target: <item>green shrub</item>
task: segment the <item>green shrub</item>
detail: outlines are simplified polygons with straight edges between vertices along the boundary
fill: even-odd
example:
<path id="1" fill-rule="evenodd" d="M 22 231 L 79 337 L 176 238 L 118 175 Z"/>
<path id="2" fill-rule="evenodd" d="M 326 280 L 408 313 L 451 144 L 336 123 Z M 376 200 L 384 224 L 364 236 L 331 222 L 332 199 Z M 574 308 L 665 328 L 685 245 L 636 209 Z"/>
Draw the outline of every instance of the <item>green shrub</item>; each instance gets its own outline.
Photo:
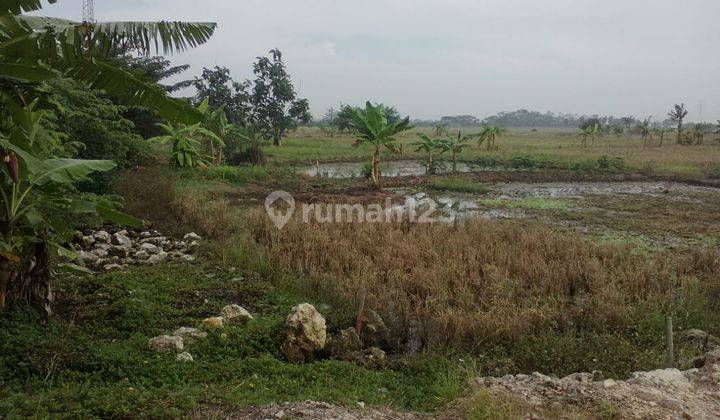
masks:
<path id="1" fill-rule="evenodd" d="M 494 168 L 503 166 L 504 164 L 503 160 L 499 158 L 492 156 L 480 156 L 475 162 L 476 165 L 483 167 Z"/>
<path id="2" fill-rule="evenodd" d="M 585 160 L 578 162 L 574 162 L 569 165 L 569 169 L 576 172 L 591 172 L 597 169 L 597 161 L 591 160 Z"/>
<path id="3" fill-rule="evenodd" d="M 625 169 L 625 160 L 621 157 L 612 157 L 605 155 L 602 156 L 597 159 L 597 165 L 600 170 L 605 171 L 617 171 Z"/>
<path id="4" fill-rule="evenodd" d="M 444 179 L 437 179 L 432 181 L 427 187 L 429 189 L 444 191 L 453 191 L 460 192 L 481 194 L 489 192 L 490 188 L 483 184 L 460 178 L 446 178 Z"/>
<path id="5" fill-rule="evenodd" d="M 218 180 L 238 184 L 260 181 L 265 181 L 269 179 L 270 175 L 266 168 L 259 166 L 209 166 L 199 169 L 199 172 L 204 179 L 211 180 Z"/>

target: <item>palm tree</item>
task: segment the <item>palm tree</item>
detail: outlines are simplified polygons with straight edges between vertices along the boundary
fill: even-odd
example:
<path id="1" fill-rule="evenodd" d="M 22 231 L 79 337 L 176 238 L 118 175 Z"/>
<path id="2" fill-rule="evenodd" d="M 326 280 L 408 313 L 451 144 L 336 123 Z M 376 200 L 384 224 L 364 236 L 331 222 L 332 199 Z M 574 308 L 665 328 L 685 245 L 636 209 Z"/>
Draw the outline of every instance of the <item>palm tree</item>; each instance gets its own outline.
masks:
<path id="1" fill-rule="evenodd" d="M 411 143 L 417 147 L 416 151 L 421 151 L 427 154 L 427 173 L 434 173 L 434 165 L 435 157 L 440 155 L 449 149 L 444 140 L 431 138 L 427 135 L 423 133 L 419 133 L 418 135 L 421 140 Z"/>
<path id="2" fill-rule="evenodd" d="M 508 130 L 500 126 L 486 126 L 480 134 L 479 138 L 480 143 L 485 142 L 488 151 L 496 149 L 495 143 L 496 139 L 508 133 Z"/>
<path id="3" fill-rule="evenodd" d="M 681 143 L 683 123 L 684 118 L 688 115 L 688 111 L 684 108 L 684 103 L 679 105 L 677 104 L 674 105 L 674 109 L 669 112 L 668 115 L 671 119 L 673 121 L 677 123 L 677 143 Z"/>
<path id="4" fill-rule="evenodd" d="M 67 185 L 83 179 L 91 172 L 108 170 L 114 166 L 113 162 L 64 159 L 40 159 L 34 144 L 39 122 L 47 111 L 35 108 L 44 93 L 36 85 L 49 79 L 70 78 L 81 82 L 91 89 L 104 90 L 109 94 L 124 98 L 130 103 L 151 108 L 166 120 L 194 124 L 202 121 L 202 114 L 185 102 L 168 97 L 162 87 L 119 66 L 114 58 L 130 48 L 145 56 L 153 51 L 167 53 L 184 50 L 206 42 L 214 32 L 215 23 L 155 22 L 148 23 L 136 22 L 79 23 L 61 19 L 21 15 L 43 8 L 40 0 L 3 0 L 0 5 L 0 118 L 7 122 L 0 132 L 0 155 L 9 159 L 9 174 L 13 183 L 1 185 L 6 211 L 0 223 L 0 311 L 3 305 L 7 285 L 15 296 L 49 310 L 52 259 L 58 255 L 72 256 L 64 246 L 69 235 L 63 224 L 37 223 L 49 210 L 58 221 L 71 212 L 95 213 L 127 223 L 136 223 L 135 219 L 117 214 L 108 206 L 76 201 L 69 195 Z M 18 196 L 16 191 L 23 182 L 28 183 L 28 192 Z M 24 213 L 22 218 L 15 217 L 20 210 Z"/>
<path id="5" fill-rule="evenodd" d="M 380 188 L 380 172 L 379 167 L 381 150 L 386 149 L 393 153 L 397 151 L 398 147 L 395 135 L 410 128 L 409 117 L 389 124 L 386 108 L 382 105 L 374 106 L 368 101 L 364 110 L 358 109 L 352 109 L 349 111 L 352 121 L 352 126 L 356 130 L 359 137 L 356 144 L 370 144 L 373 148 L 373 154 L 371 160 L 371 177 L 375 187 Z"/>

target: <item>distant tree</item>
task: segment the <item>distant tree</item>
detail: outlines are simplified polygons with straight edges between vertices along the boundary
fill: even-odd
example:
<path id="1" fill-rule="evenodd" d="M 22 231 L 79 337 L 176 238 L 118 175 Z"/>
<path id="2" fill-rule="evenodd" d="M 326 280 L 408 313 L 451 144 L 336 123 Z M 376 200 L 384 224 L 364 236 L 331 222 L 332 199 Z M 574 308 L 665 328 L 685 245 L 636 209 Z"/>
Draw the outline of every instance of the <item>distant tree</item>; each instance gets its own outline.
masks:
<path id="1" fill-rule="evenodd" d="M 423 133 L 418 133 L 419 140 L 412 143 L 412 145 L 417 146 L 416 151 L 420 151 L 426 154 L 427 158 L 427 173 L 433 173 L 435 169 L 435 158 L 440 155 L 449 150 L 446 143 L 441 138 L 432 138 Z"/>
<path id="2" fill-rule="evenodd" d="M 446 134 L 448 127 L 447 123 L 439 122 L 434 126 L 434 131 L 436 136 L 441 136 L 445 134 Z"/>
<path id="3" fill-rule="evenodd" d="M 186 64 L 173 66 L 171 61 L 161 56 L 136 56 L 127 54 L 119 58 L 131 71 L 141 74 L 147 78 L 156 82 L 168 93 L 174 93 L 182 89 L 192 87 L 195 81 L 191 79 L 183 80 L 170 84 L 160 83 L 167 79 L 181 74 L 190 69 L 190 65 Z"/>
<path id="4" fill-rule="evenodd" d="M 697 145 L 703 145 L 705 135 L 712 131 L 713 125 L 708 123 L 695 123 L 692 127 L 690 135 L 693 142 Z"/>
<path id="5" fill-rule="evenodd" d="M 137 74 L 148 80 L 155 82 L 168 93 L 174 93 L 182 89 L 192 86 L 193 80 L 185 80 L 170 84 L 160 83 L 167 79 L 177 76 L 188 70 L 191 66 L 187 65 L 173 66 L 171 62 L 162 56 L 150 56 L 125 54 L 118 57 L 117 61 L 132 73 Z M 157 124 L 163 121 L 156 112 L 146 107 L 134 105 L 129 101 L 118 97 L 113 98 L 113 102 L 124 106 L 123 117 L 133 122 L 134 126 L 133 131 L 146 139 L 163 134 Z"/>
<path id="6" fill-rule="evenodd" d="M 463 136 L 460 130 L 458 130 L 457 136 L 449 135 L 445 141 L 445 146 L 447 150 L 451 152 L 451 161 L 453 165 L 453 170 L 457 169 L 456 168 L 457 158 L 457 154 L 461 153 L 464 148 L 468 146 L 468 141 L 473 138 L 477 137 L 477 135 L 467 135 Z"/>
<path id="7" fill-rule="evenodd" d="M 281 53 L 278 49 L 270 50 L 271 57 L 259 57 L 253 66 L 255 78 L 250 96 L 250 103 L 252 107 L 251 121 L 256 130 L 265 137 L 271 140 L 278 147 L 287 131 L 296 128 L 299 123 L 308 123 L 312 118 L 309 112 L 309 105 L 308 100 L 298 98 L 294 87 L 286 70 Z"/>
<path id="8" fill-rule="evenodd" d="M 346 132 L 350 131 L 353 127 L 353 118 L 352 116 L 354 111 L 361 111 L 354 107 L 345 104 L 341 104 L 340 109 L 336 112 L 332 118 L 330 125 L 336 129 L 341 132 Z"/>
<path id="9" fill-rule="evenodd" d="M 647 145 L 648 139 L 649 138 L 651 134 L 650 127 L 650 122 L 652 117 L 648 117 L 647 119 L 638 124 L 637 129 L 641 136 L 642 141 L 643 145 Z"/>
<path id="10" fill-rule="evenodd" d="M 481 143 L 485 142 L 488 151 L 497 149 L 496 144 L 495 146 L 496 139 L 506 134 L 507 134 L 508 130 L 500 126 L 485 126 L 479 137 Z"/>
<path id="11" fill-rule="evenodd" d="M 668 115 L 672 121 L 677 124 L 677 142 L 681 144 L 683 121 L 688 114 L 688 112 L 685 108 L 684 103 L 679 105 L 677 104 L 674 105 L 674 109 L 669 112 Z"/>
<path id="12" fill-rule="evenodd" d="M 458 116 L 443 116 L 439 122 L 449 127 L 463 127 L 478 126 L 482 123 L 476 117 L 469 115 L 462 115 Z"/>
<path id="13" fill-rule="evenodd" d="M 235 81 L 231 78 L 229 69 L 217 66 L 212 69 L 204 68 L 201 77 L 195 79 L 193 83 L 197 91 L 197 93 L 194 99 L 197 106 L 207 100 L 210 109 L 216 109 L 223 108 L 229 121 L 234 124 L 240 126 L 246 126 L 249 122 L 251 110 L 248 91 L 249 86 L 249 82 L 240 83 Z"/>
<path id="14" fill-rule="evenodd" d="M 370 144 L 373 148 L 373 154 L 371 160 L 371 178 L 374 185 L 378 188 L 380 187 L 380 172 L 379 167 L 381 150 L 386 149 L 394 153 L 398 150 L 397 142 L 394 136 L 397 134 L 410 128 L 409 119 L 408 117 L 398 122 L 390 123 L 386 113 L 385 107 L 381 105 L 374 106 L 368 101 L 364 110 L 360 111 L 355 109 L 351 109 L 351 113 L 353 122 L 353 128 L 359 136 L 356 144 Z"/>
<path id="15" fill-rule="evenodd" d="M 665 134 L 667 133 L 667 129 L 663 126 L 658 126 L 656 127 L 651 129 L 650 132 L 651 140 L 652 142 L 652 137 L 657 136 L 659 137 L 659 146 L 662 146 L 664 141 Z"/>
<path id="16" fill-rule="evenodd" d="M 580 126 L 581 131 L 580 135 L 582 142 L 583 147 L 587 147 L 588 138 L 594 146 L 595 139 L 601 134 L 602 128 L 599 121 L 595 120 L 590 120 L 586 122 Z"/>
<path id="17" fill-rule="evenodd" d="M 637 121 L 634 116 L 629 116 L 627 117 L 623 117 L 620 119 L 625 129 L 630 129 Z"/>

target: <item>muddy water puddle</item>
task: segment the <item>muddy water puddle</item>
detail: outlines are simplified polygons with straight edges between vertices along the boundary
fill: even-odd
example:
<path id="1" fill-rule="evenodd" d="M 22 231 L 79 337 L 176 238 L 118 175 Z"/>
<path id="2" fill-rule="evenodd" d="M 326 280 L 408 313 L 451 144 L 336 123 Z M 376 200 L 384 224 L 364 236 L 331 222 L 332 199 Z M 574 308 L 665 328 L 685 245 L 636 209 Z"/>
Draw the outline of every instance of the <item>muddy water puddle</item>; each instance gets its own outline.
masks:
<path id="1" fill-rule="evenodd" d="M 354 178 L 358 178 L 363 176 L 363 166 L 366 164 L 362 162 L 329 162 L 327 163 L 321 163 L 303 168 L 301 173 L 313 177 L 319 177 L 335 179 Z M 384 161 L 380 166 L 381 173 L 383 177 L 387 177 L 422 176 L 427 174 L 427 167 L 424 162 L 412 160 Z M 454 168 L 452 162 L 442 161 L 435 164 L 435 173 L 442 174 L 454 172 L 463 173 L 486 171 L 494 169 L 469 163 L 457 163 Z"/>
<path id="2" fill-rule="evenodd" d="M 555 182 L 551 183 L 504 183 L 491 185 L 491 192 L 483 194 L 455 192 L 421 192 L 399 189 L 394 192 L 404 198 L 404 203 L 398 206 L 407 210 L 424 211 L 431 207 L 446 220 L 481 218 L 488 219 L 519 219 L 533 217 L 539 214 L 550 214 L 559 210 L 571 212 L 583 209 L 585 205 L 584 200 L 591 197 L 610 200 L 614 198 L 626 196 L 638 198 L 643 196 L 666 199 L 677 202 L 686 202 L 690 205 L 702 203 L 706 200 L 720 200 L 720 190 L 707 187 L 702 187 L 670 182 Z"/>

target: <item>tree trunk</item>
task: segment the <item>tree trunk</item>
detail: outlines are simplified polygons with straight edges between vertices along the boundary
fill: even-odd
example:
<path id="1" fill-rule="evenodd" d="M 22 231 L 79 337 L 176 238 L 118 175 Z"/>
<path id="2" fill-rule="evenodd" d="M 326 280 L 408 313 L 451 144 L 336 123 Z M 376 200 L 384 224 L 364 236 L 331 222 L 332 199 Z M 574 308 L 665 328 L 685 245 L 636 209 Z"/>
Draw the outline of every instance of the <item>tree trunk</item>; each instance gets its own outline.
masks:
<path id="1" fill-rule="evenodd" d="M 666 366 L 671 369 L 674 365 L 674 355 L 673 324 L 671 315 L 667 315 L 665 319 L 665 328 L 666 350 Z"/>
<path id="2" fill-rule="evenodd" d="M 379 163 L 380 163 L 379 148 L 374 152 L 371 163 L 372 171 L 372 179 L 373 183 L 376 188 L 380 189 L 380 176 Z"/>
<path id="3" fill-rule="evenodd" d="M 25 260 L 17 272 L 10 275 L 14 280 L 6 283 L 6 295 L 8 299 L 19 303 L 23 305 L 42 309 L 47 316 L 51 314 L 51 304 L 53 300 L 53 294 L 51 288 L 51 282 L 54 276 L 51 266 L 51 262 L 48 247 L 44 244 L 36 244 L 31 257 Z"/>
<path id="4" fill-rule="evenodd" d="M 9 278 L 9 267 L 7 261 L 2 260 L 4 261 L 0 261 L 0 312 L 3 312 L 6 304 L 6 284 Z"/>
<path id="5" fill-rule="evenodd" d="M 679 144 L 681 143 L 682 127 L 682 122 L 679 122 L 678 126 L 677 135 L 677 143 Z"/>

